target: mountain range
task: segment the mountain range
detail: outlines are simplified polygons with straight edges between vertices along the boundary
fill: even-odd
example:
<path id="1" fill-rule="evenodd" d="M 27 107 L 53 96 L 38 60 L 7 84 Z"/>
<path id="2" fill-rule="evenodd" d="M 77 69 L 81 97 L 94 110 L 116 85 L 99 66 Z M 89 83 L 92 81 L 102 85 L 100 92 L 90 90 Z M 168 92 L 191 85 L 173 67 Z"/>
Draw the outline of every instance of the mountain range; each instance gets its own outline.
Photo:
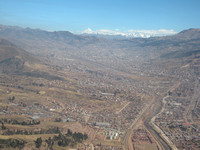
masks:
<path id="1" fill-rule="evenodd" d="M 2 38 L 11 41 L 15 45 L 22 48 L 26 51 L 35 55 L 46 57 L 53 56 L 59 58 L 59 59 L 64 58 L 82 59 L 91 61 L 96 62 L 100 62 L 106 65 L 109 64 L 110 58 L 115 59 L 120 62 L 120 61 L 124 61 L 124 58 L 128 60 L 133 60 L 136 56 L 142 59 L 151 59 L 160 58 L 160 56 L 172 56 L 166 54 L 176 53 L 176 55 L 179 50 L 182 53 L 188 53 L 188 51 L 193 51 L 198 52 L 200 49 L 200 29 L 191 29 L 185 30 L 179 33 L 174 35 L 157 37 L 145 38 L 115 39 L 108 39 L 101 37 L 96 36 L 80 35 L 73 34 L 67 31 L 57 31 L 51 32 L 38 29 L 23 28 L 14 26 L 10 26 L 0 25 L 0 38 Z"/>
<path id="2" fill-rule="evenodd" d="M 103 29 L 99 30 L 93 30 L 89 28 L 83 31 L 82 32 L 83 35 L 95 36 L 107 38 L 121 39 L 126 38 L 146 38 L 162 36 L 173 35 L 177 33 L 176 31 L 172 30 L 161 29 L 159 30 L 130 30 L 123 32 L 122 32 L 118 30 L 107 30 Z"/>

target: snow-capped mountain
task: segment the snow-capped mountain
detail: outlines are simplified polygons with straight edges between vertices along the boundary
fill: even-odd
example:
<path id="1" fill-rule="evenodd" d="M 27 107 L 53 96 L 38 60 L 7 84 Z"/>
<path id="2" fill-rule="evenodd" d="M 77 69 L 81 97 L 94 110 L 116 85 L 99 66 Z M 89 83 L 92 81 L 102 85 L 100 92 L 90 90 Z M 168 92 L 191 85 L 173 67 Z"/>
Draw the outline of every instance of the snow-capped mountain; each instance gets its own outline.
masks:
<path id="1" fill-rule="evenodd" d="M 124 32 L 122 32 L 118 30 L 111 30 L 103 29 L 97 30 L 93 30 L 89 28 L 87 29 L 83 31 L 82 30 L 82 34 L 92 35 L 103 36 L 115 36 L 127 38 L 146 38 L 158 36 L 164 36 L 176 34 L 177 32 L 173 30 L 159 29 L 161 30 L 128 30 Z"/>

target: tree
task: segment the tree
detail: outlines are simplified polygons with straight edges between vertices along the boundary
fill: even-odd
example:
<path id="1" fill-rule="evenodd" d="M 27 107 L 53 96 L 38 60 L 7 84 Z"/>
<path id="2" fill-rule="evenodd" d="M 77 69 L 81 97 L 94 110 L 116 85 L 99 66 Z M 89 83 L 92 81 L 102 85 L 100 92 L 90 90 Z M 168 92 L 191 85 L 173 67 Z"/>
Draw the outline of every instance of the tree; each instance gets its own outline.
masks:
<path id="1" fill-rule="evenodd" d="M 64 136 L 62 139 L 58 141 L 58 144 L 59 146 L 63 146 L 64 147 L 69 145 L 70 141 L 70 140 L 65 138 Z"/>
<path id="2" fill-rule="evenodd" d="M 35 142 L 34 140 L 36 148 L 40 148 L 42 144 L 42 138 L 40 137 L 41 138 L 37 138 Z"/>
<path id="3" fill-rule="evenodd" d="M 16 149 L 16 148 L 21 149 L 23 149 L 25 145 L 25 142 L 21 140 L 15 139 L 8 139 L 7 143 L 6 144 L 7 147 L 12 147 Z"/>
<path id="4" fill-rule="evenodd" d="M 11 98 L 10 96 L 8 100 L 11 102 L 13 102 L 15 100 L 15 96 L 14 96 Z"/>
<path id="5" fill-rule="evenodd" d="M 52 140 L 50 136 L 47 141 L 46 139 L 45 142 L 47 143 L 49 148 L 52 149 L 52 146 L 54 145 L 54 141 L 53 138 Z"/>
<path id="6" fill-rule="evenodd" d="M 68 129 L 67 134 L 67 136 L 72 136 L 73 133 L 72 132 L 70 129 Z"/>
<path id="7" fill-rule="evenodd" d="M 28 131 L 26 129 L 24 132 L 25 135 L 28 135 Z"/>
<path id="8" fill-rule="evenodd" d="M 171 96 L 172 94 L 171 90 L 170 92 L 169 90 L 168 95 Z"/>
<path id="9" fill-rule="evenodd" d="M 57 118 L 56 117 L 55 122 L 61 122 L 63 120 L 61 118 Z"/>
<path id="10" fill-rule="evenodd" d="M 86 133 L 83 135 L 83 139 L 86 140 L 88 139 L 88 135 Z"/>
<path id="11" fill-rule="evenodd" d="M 3 122 L 1 122 L 2 124 L 2 128 L 1 126 L 2 130 L 3 130 L 7 129 L 6 128 Z"/>

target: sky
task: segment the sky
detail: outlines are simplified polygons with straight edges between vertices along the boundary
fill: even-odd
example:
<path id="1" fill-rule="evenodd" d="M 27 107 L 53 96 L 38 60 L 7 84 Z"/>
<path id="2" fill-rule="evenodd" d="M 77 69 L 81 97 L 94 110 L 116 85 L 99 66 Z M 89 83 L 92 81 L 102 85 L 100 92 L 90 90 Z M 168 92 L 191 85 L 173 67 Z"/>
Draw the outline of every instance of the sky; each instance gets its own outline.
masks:
<path id="1" fill-rule="evenodd" d="M 200 28 L 200 0 L 0 0 L 0 24 L 7 25 L 15 25 L 23 27 L 38 28 L 45 30 L 53 31 L 64 30 L 70 31 L 75 33 L 79 33 L 84 30 L 89 28 L 93 30 L 109 30 L 118 31 L 122 32 L 130 30 L 156 30 L 163 29 L 170 30 L 179 31 L 190 28 Z"/>

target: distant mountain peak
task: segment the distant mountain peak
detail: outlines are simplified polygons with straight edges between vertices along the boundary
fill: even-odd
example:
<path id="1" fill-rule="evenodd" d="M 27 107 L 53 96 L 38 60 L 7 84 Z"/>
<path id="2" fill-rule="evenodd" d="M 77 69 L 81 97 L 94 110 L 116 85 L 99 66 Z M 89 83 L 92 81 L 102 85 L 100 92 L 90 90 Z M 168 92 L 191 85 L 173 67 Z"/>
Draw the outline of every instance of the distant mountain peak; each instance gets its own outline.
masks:
<path id="1" fill-rule="evenodd" d="M 119 36 L 127 38 L 146 38 L 160 36 L 172 35 L 177 33 L 176 31 L 172 30 L 161 29 L 159 30 L 128 30 L 124 32 L 122 32 L 116 29 L 117 30 L 111 30 L 103 29 L 97 30 L 93 30 L 90 28 L 85 29 L 87 30 L 82 31 L 82 34 L 97 36 Z"/>

